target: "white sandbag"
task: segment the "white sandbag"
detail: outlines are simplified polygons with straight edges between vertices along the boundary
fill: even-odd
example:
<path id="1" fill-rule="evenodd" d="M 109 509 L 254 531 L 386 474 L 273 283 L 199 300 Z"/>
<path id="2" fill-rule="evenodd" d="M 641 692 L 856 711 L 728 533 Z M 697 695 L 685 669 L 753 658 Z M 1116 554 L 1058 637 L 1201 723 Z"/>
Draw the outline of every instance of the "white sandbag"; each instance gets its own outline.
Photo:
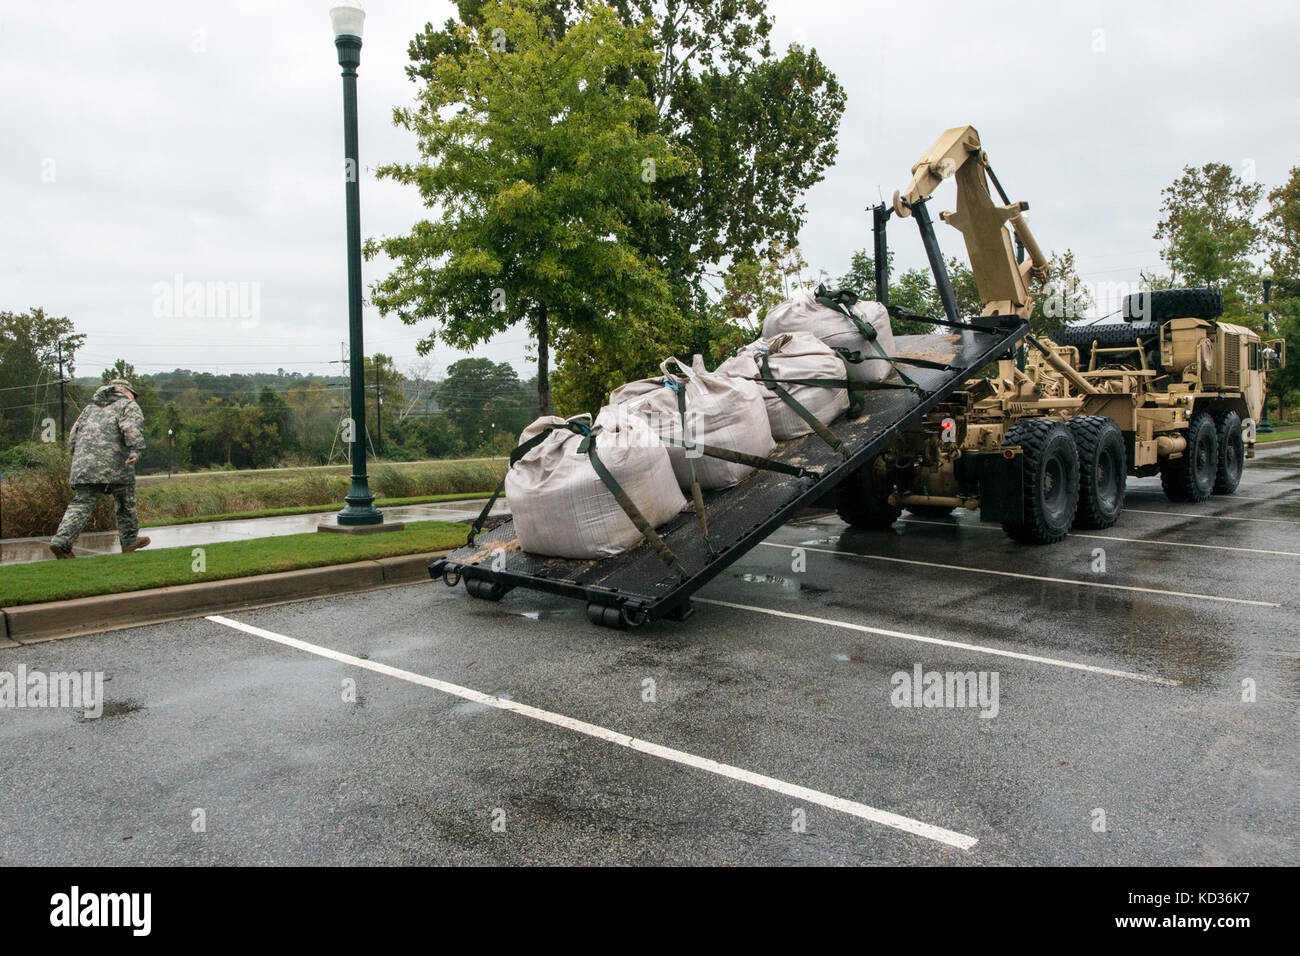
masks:
<path id="1" fill-rule="evenodd" d="M 772 308 L 765 317 L 762 333 L 766 339 L 784 333 L 809 332 L 833 349 L 840 348 L 866 356 L 895 355 L 895 343 L 887 308 L 876 301 L 860 300 L 852 306 L 852 311 L 865 326 L 875 330 L 874 346 L 851 319 L 841 311 L 819 303 L 811 290 L 801 288 L 785 301 Z M 891 374 L 892 365 L 875 357 L 867 361 L 847 363 L 850 380 L 863 384 L 883 381 Z"/>
<path id="2" fill-rule="evenodd" d="M 809 331 L 778 334 L 771 339 L 761 338 L 746 346 L 719 366 L 717 373 L 749 379 L 760 379 L 760 358 L 765 351 L 768 355 L 771 373 L 774 379 L 816 379 L 845 381 L 845 362 Z M 824 424 L 830 424 L 849 408 L 848 389 L 808 385 L 783 385 L 784 390 Z M 808 435 L 813 429 L 777 393 L 760 382 L 773 436 L 778 442 Z"/>
<path id="3" fill-rule="evenodd" d="M 594 470 L 587 454 L 578 450 L 584 437 L 564 428 L 553 431 L 509 469 L 504 485 L 521 549 L 534 554 L 575 559 L 593 559 L 615 555 L 640 543 L 642 535 Z M 596 454 L 648 522 L 657 529 L 687 506 L 677 482 L 665 447 L 612 432 L 596 433 Z M 530 425 L 520 434 L 520 445 L 554 425 L 565 425 L 565 419 L 543 416 Z M 587 415 L 571 420 L 589 424 Z"/>
<path id="4" fill-rule="evenodd" d="M 764 400 L 765 388 L 758 383 L 707 371 L 702 356 L 696 355 L 689 370 L 674 358 L 661 364 L 662 377 L 631 382 L 614 390 L 595 422 L 606 429 L 642 423 L 648 433 L 662 439 L 682 440 L 767 458 L 775 448 Z M 692 452 L 672 443 L 666 446 L 680 488 L 690 491 L 692 468 L 702 490 L 724 489 L 736 485 L 753 471 L 752 467 Z M 678 401 L 678 389 L 683 390 L 686 400 L 686 428 L 684 436 Z"/>

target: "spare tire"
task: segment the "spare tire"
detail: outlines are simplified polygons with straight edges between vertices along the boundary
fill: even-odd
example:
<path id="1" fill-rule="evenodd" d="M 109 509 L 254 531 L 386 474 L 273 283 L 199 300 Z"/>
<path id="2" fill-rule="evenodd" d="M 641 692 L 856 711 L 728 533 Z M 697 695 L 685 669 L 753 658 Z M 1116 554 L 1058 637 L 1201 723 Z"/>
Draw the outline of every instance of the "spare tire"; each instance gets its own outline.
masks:
<path id="1" fill-rule="evenodd" d="M 1081 367 L 1086 371 L 1090 363 L 1091 353 L 1094 341 L 1101 348 L 1111 348 L 1136 345 L 1140 341 L 1144 351 L 1148 353 L 1148 365 L 1152 365 L 1150 355 L 1153 345 L 1157 356 L 1159 352 L 1158 346 L 1159 326 L 1154 323 L 1112 322 L 1061 327 L 1047 336 L 1056 344 L 1062 346 L 1072 346 L 1078 349 Z M 1134 366 L 1138 365 L 1138 356 L 1135 352 L 1131 354 L 1116 353 L 1116 361 L 1126 361 Z"/>
<path id="2" fill-rule="evenodd" d="M 1083 353 L 1090 351 L 1094 341 L 1102 348 L 1132 345 L 1138 340 L 1145 340 L 1158 336 L 1159 330 L 1157 325 L 1120 322 L 1105 323 L 1062 327 L 1050 333 L 1048 337 L 1057 345 L 1077 347 Z"/>
<path id="3" fill-rule="evenodd" d="M 1223 312 L 1223 296 L 1221 291 L 1207 288 L 1146 291 L 1129 295 L 1122 304 L 1122 315 L 1125 322 L 1159 325 L 1175 318 L 1197 318 L 1211 320 L 1219 318 Z"/>

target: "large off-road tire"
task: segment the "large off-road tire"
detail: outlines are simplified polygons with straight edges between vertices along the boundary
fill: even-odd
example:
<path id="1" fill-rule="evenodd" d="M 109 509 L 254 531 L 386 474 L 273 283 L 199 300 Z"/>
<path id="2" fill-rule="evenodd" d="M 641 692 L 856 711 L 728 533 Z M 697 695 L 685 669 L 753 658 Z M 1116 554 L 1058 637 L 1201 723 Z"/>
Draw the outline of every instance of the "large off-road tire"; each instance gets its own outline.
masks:
<path id="1" fill-rule="evenodd" d="M 1151 361 L 1152 351 L 1158 357 L 1159 325 L 1152 323 L 1111 322 L 1061 327 L 1049 334 L 1049 338 L 1059 346 L 1073 346 L 1079 350 L 1081 367 L 1085 370 L 1089 367 L 1093 343 L 1100 348 L 1109 348 L 1140 345 L 1148 355 L 1148 364 L 1154 367 Z M 1129 364 L 1135 367 L 1140 363 L 1137 352 L 1125 353 L 1113 353 L 1113 361 Z"/>
<path id="2" fill-rule="evenodd" d="M 1223 296 L 1219 290 L 1199 288 L 1139 292 L 1128 296 L 1122 304 L 1122 316 L 1126 321 L 1144 324 L 1153 323 L 1157 326 L 1172 319 L 1189 317 L 1211 320 L 1219 318 L 1223 312 Z"/>
<path id="3" fill-rule="evenodd" d="M 1023 462 L 1023 493 L 1025 512 L 1023 522 L 1003 523 L 1003 528 L 1010 537 L 1021 543 L 1044 544 L 1060 541 L 1068 534 L 1076 513 L 1079 497 L 1079 459 L 1074 439 L 1064 422 L 1048 419 L 1033 419 L 1018 424 L 1008 432 L 1003 444 L 1021 446 Z"/>
<path id="4" fill-rule="evenodd" d="M 1198 502 L 1206 500 L 1212 494 L 1218 473 L 1219 457 L 1216 425 L 1210 413 L 1201 411 L 1192 416 L 1186 433 L 1187 445 L 1180 457 L 1160 460 L 1161 483 L 1166 496 L 1171 502 Z"/>
<path id="5" fill-rule="evenodd" d="M 928 505 L 922 505 L 916 504 L 906 506 L 906 510 L 917 517 L 929 519 L 938 519 L 950 517 L 953 513 L 954 509 L 948 506 Z"/>
<path id="6" fill-rule="evenodd" d="M 1102 416 L 1085 416 L 1069 420 L 1068 425 L 1075 442 L 1079 460 L 1079 500 L 1073 526 L 1080 529 L 1104 529 L 1114 525 L 1123 509 L 1127 474 L 1127 455 L 1124 437 L 1118 426 L 1112 419 Z"/>
<path id="7" fill-rule="evenodd" d="M 836 509 L 841 519 L 857 530 L 885 531 L 899 519 L 902 509 L 888 503 L 889 488 L 879 487 L 875 474 L 875 460 L 862 466 L 836 489 Z"/>
<path id="8" fill-rule="evenodd" d="M 1215 416 L 1216 434 L 1218 449 L 1218 463 L 1213 494 L 1228 495 L 1234 494 L 1240 484 L 1245 462 L 1245 447 L 1240 416 L 1235 411 L 1226 411 Z"/>

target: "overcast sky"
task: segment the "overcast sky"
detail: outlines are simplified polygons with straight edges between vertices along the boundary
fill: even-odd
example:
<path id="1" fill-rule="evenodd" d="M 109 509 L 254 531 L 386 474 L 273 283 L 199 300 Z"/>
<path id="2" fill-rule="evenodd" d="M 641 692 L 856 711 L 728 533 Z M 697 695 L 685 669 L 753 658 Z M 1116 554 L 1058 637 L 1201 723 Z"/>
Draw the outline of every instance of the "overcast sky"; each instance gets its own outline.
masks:
<path id="1" fill-rule="evenodd" d="M 95 372 L 122 356 L 146 373 L 172 369 L 329 371 L 347 331 L 340 79 L 325 0 L 89 2 L 5 0 L 0 15 L 0 78 L 5 135 L 0 157 L 0 310 L 38 307 L 70 318 L 88 337 L 77 372 Z M 974 124 L 1011 199 L 1030 202 L 1029 220 L 1046 250 L 1074 249 L 1085 280 L 1117 283 L 1162 266 L 1153 233 L 1162 189 L 1188 164 L 1223 161 L 1273 187 L 1300 161 L 1297 5 L 1246 0 L 1101 3 L 770 0 L 778 46 L 797 41 L 816 48 L 848 92 L 837 165 L 808 196 L 809 217 L 800 241 L 811 268 L 841 274 L 853 250 L 871 246 L 869 206 L 906 183 L 911 165 L 944 128 Z M 415 87 L 404 76 L 407 43 L 428 20 L 440 25 L 454 8 L 448 1 L 371 0 L 360 72 L 362 166 L 415 157 L 413 138 L 391 124 L 391 107 L 411 101 Z M 258 297 L 258 321 L 154 317 L 157 286 L 185 282 L 236 282 Z M 424 214 L 414 190 L 374 180 L 366 171 L 361 180 L 363 237 L 401 233 Z M 366 351 L 384 351 L 407 367 L 424 332 L 366 308 Z M 527 376 L 526 331 L 517 327 L 477 353 L 512 362 Z M 899 267 L 925 264 L 911 224 L 890 232 Z M 940 225 L 945 251 L 962 253 L 960 235 Z M 438 375 L 460 355 L 441 348 L 433 358 Z M 951 185 L 934 205 L 953 208 Z M 385 268 L 368 262 L 367 285 Z"/>

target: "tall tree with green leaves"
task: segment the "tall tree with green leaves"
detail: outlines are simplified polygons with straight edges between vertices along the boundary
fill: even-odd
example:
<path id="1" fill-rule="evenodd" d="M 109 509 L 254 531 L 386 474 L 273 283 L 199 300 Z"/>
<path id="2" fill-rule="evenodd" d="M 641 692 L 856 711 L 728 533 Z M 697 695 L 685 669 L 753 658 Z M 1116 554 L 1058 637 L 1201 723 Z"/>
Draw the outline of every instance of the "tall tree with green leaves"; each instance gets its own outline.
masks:
<path id="1" fill-rule="evenodd" d="M 523 401 L 524 389 L 513 366 L 506 362 L 497 363 L 488 358 L 474 357 L 458 360 L 449 367 L 446 378 L 438 385 L 436 394 L 439 411 L 445 416 L 466 447 L 475 448 L 490 443 L 494 435 L 503 432 L 515 436 L 531 421 L 527 404 Z"/>
<path id="2" fill-rule="evenodd" d="M 815 52 L 793 44 L 783 55 L 772 48 L 765 0 L 610 0 L 623 24 L 649 30 L 659 57 L 632 65 L 623 79 L 637 80 L 653 103 L 656 131 L 697 160 L 688 173 L 662 185 L 668 215 L 639 225 L 635 239 L 665 265 L 679 308 L 688 315 L 705 315 L 713 298 L 707 274 L 730 256 L 760 257 L 769 243 L 794 247 L 806 213 L 800 197 L 822 177 L 837 155 L 837 133 L 845 102 L 844 90 Z M 427 81 L 444 58 L 463 58 L 469 50 L 458 25 L 481 28 L 496 0 L 457 0 L 458 17 L 436 30 L 431 24 L 410 44 L 411 77 Z M 583 0 L 550 0 L 540 10 L 558 32 L 579 21 L 591 5 Z"/>
<path id="3" fill-rule="evenodd" d="M 668 352 L 706 351 L 716 335 L 719 266 L 732 259 L 762 261 L 773 246 L 793 248 L 806 215 L 801 198 L 835 160 L 838 127 L 845 100 L 843 89 L 814 51 L 794 46 L 782 54 L 774 51 L 769 40 L 772 26 L 764 0 L 611 0 L 621 23 L 649 31 L 659 57 L 639 61 L 613 80 L 644 91 L 654 105 L 646 129 L 659 133 L 670 146 L 695 160 L 680 176 L 660 179 L 657 192 L 663 203 L 630 218 L 626 240 L 660 267 L 671 289 L 668 299 L 678 318 L 633 326 L 574 328 L 557 333 L 562 349 L 556 396 L 570 410 L 599 404 L 608 386 L 649 373 Z M 458 0 L 458 17 L 437 29 L 430 25 L 411 43 L 409 76 L 426 84 L 446 59 L 465 61 L 471 50 L 462 26 L 483 30 L 495 0 Z M 587 17 L 591 5 L 580 0 L 553 0 L 538 8 L 557 32 Z"/>
<path id="4" fill-rule="evenodd" d="M 1162 257 L 1169 266 L 1175 280 L 1182 284 L 1213 287 L 1224 292 L 1226 317 L 1256 325 L 1259 319 L 1252 319 L 1250 304 L 1258 299 L 1259 278 L 1251 257 L 1260 251 L 1263 235 L 1255 213 L 1263 192 L 1263 184 L 1245 181 L 1227 164 L 1209 163 L 1200 167 L 1186 167 L 1180 177 L 1162 191 L 1161 217 L 1154 237 L 1163 241 Z"/>
<path id="5" fill-rule="evenodd" d="M 1286 182 L 1268 193 L 1269 206 L 1264 218 L 1265 239 L 1267 248 L 1267 264 L 1275 279 L 1300 282 L 1300 166 L 1291 168 Z"/>
<path id="6" fill-rule="evenodd" d="M 626 26 L 610 6 L 587 4 L 560 30 L 550 13 L 556 5 L 538 0 L 503 0 L 483 6 L 473 23 L 448 23 L 453 55 L 439 56 L 417 73 L 424 85 L 414 107 L 395 110 L 395 122 L 417 134 L 422 161 L 381 166 L 379 175 L 416 188 L 435 216 L 418 223 L 410 234 L 367 243 L 369 257 L 382 251 L 395 260 L 394 270 L 371 288 L 375 305 L 409 323 L 436 319 L 436 337 L 457 348 L 468 349 L 519 323 L 526 324 L 537 346 L 539 412 L 551 412 L 550 349 L 553 335 L 583 331 L 611 338 L 639 325 L 672 324 L 671 289 L 663 269 L 637 242 L 633 230 L 650 228 L 667 214 L 661 184 L 689 171 L 693 159 L 656 131 L 654 104 L 637 74 L 658 62 L 649 25 Z M 420 343 L 424 353 L 434 346 L 433 334 Z"/>
<path id="7" fill-rule="evenodd" d="M 1293 350 L 1286 368 L 1269 374 L 1269 391 L 1279 402 L 1279 418 L 1283 417 L 1287 406 L 1294 407 L 1300 400 L 1300 167 L 1292 167 L 1286 182 L 1268 193 L 1269 206 L 1264 218 L 1267 249 L 1267 265 L 1272 281 L 1270 336 L 1285 338 Z"/>
<path id="8" fill-rule="evenodd" d="M 73 324 L 68 318 L 49 315 L 41 308 L 33 308 L 24 313 L 0 311 L 0 447 L 40 437 L 42 420 L 52 414 L 57 418 L 59 357 L 61 343 L 65 377 L 72 379 L 76 353 L 84 343 L 85 335 L 76 332 Z M 79 391 L 68 385 L 70 392 Z"/>

